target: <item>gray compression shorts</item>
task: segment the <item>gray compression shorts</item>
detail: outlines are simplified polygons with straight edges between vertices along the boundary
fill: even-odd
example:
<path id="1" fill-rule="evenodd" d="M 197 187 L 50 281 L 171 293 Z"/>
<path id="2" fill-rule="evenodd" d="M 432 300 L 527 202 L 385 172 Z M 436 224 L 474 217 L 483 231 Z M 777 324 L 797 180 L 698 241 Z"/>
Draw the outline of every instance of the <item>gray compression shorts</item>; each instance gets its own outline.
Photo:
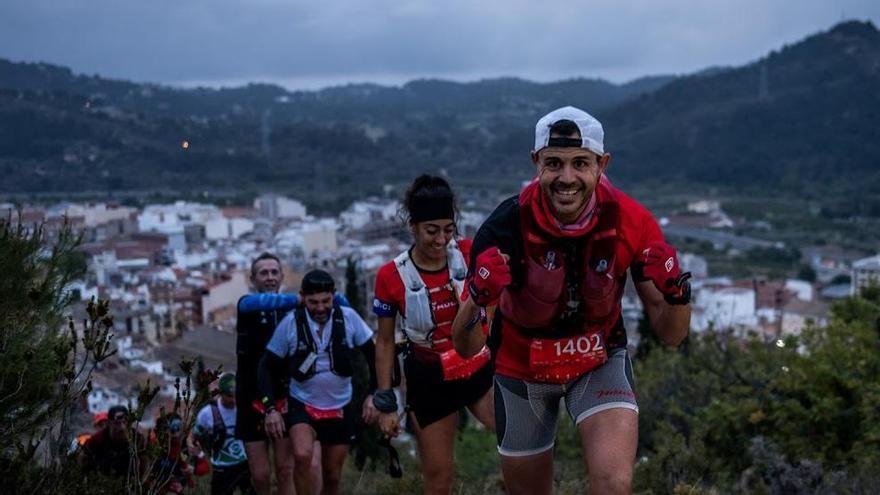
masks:
<path id="1" fill-rule="evenodd" d="M 593 414 L 609 409 L 620 408 L 639 411 L 635 395 L 631 362 L 625 349 L 612 350 L 607 362 L 600 367 L 566 384 L 541 383 L 529 382 L 496 374 L 494 392 L 497 440 L 499 453 L 506 456 L 525 456 L 538 454 L 551 449 L 554 445 L 560 399 L 564 399 L 567 412 L 577 425 Z"/>

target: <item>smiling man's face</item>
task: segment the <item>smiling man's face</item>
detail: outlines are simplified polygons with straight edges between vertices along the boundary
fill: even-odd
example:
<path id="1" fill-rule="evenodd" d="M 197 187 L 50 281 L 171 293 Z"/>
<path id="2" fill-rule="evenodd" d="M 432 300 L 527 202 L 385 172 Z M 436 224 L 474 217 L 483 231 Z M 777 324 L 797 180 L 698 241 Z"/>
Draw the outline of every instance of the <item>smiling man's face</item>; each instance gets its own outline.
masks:
<path id="1" fill-rule="evenodd" d="M 283 272 L 280 264 L 274 259 L 262 259 L 253 264 L 251 280 L 256 291 L 260 293 L 277 293 L 280 288 L 280 285 L 283 279 Z"/>
<path id="2" fill-rule="evenodd" d="M 552 208 L 554 215 L 561 224 L 574 223 L 580 217 L 590 200 L 602 174 L 607 168 L 610 155 L 606 154 L 601 156 L 586 148 L 572 147 L 548 147 L 532 154 L 532 160 L 536 164 L 540 187 Z M 550 136 L 579 138 L 578 134 L 571 136 Z"/>

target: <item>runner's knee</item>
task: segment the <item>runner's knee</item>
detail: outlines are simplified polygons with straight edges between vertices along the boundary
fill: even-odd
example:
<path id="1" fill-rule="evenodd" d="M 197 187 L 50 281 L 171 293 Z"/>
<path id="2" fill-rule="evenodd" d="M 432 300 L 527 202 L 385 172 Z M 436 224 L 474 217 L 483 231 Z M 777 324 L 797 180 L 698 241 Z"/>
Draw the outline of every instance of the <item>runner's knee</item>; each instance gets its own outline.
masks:
<path id="1" fill-rule="evenodd" d="M 597 473 L 591 471 L 590 478 L 591 493 L 612 494 L 627 494 L 631 493 L 632 477 L 624 470 L 604 469 Z"/>
<path id="2" fill-rule="evenodd" d="M 252 483 L 258 487 L 268 486 L 270 479 L 270 471 L 268 463 L 262 463 L 254 462 L 249 464 Z"/>
<path id="3" fill-rule="evenodd" d="M 426 487 L 427 486 L 451 487 L 454 471 L 452 463 L 442 462 L 435 462 L 428 464 L 423 464 L 422 469 Z"/>
<path id="4" fill-rule="evenodd" d="M 287 479 L 291 477 L 293 473 L 294 467 L 294 458 L 290 455 L 280 455 L 275 457 L 275 462 L 276 476 L 281 479 Z"/>
<path id="5" fill-rule="evenodd" d="M 289 478 L 293 475 L 294 467 L 294 463 L 288 460 L 282 463 L 276 464 L 276 475 L 278 478 L 285 479 Z"/>
<path id="6" fill-rule="evenodd" d="M 294 445 L 293 453 L 294 461 L 294 465 L 298 468 L 301 466 L 307 469 L 311 469 L 314 451 L 313 447 L 311 442 L 303 442 L 303 445 L 298 444 Z"/>

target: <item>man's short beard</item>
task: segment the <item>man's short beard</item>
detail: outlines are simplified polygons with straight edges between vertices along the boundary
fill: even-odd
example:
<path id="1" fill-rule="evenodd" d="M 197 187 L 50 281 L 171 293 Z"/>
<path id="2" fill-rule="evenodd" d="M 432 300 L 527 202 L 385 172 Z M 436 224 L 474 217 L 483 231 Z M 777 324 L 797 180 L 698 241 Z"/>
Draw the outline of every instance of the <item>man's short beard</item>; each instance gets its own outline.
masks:
<path id="1" fill-rule="evenodd" d="M 329 315 L 330 311 L 328 310 L 324 312 L 323 313 L 324 318 L 319 320 L 316 316 L 316 314 L 312 311 L 307 309 L 310 318 L 317 323 L 326 323 L 329 319 Z"/>

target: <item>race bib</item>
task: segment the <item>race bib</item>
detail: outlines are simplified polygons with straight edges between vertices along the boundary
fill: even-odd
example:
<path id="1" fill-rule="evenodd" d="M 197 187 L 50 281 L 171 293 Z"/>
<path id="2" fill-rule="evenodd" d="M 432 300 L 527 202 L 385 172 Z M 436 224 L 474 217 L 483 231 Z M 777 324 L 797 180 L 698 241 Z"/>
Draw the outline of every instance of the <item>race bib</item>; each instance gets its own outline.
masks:
<path id="1" fill-rule="evenodd" d="M 490 359 L 490 350 L 484 345 L 478 353 L 470 358 L 466 359 L 461 356 L 455 349 L 448 350 L 440 354 L 441 365 L 443 370 L 444 381 L 450 381 L 468 378 L 484 366 Z"/>
<path id="2" fill-rule="evenodd" d="M 557 339 L 532 339 L 530 346 L 530 368 L 536 381 L 556 383 L 566 383 L 604 364 L 608 358 L 602 331 L 596 331 L 588 334 Z"/>
<path id="3" fill-rule="evenodd" d="M 343 419 L 343 409 L 339 408 L 335 409 L 321 409 L 305 404 L 304 404 L 306 412 L 312 420 L 317 421 L 331 419 Z"/>

